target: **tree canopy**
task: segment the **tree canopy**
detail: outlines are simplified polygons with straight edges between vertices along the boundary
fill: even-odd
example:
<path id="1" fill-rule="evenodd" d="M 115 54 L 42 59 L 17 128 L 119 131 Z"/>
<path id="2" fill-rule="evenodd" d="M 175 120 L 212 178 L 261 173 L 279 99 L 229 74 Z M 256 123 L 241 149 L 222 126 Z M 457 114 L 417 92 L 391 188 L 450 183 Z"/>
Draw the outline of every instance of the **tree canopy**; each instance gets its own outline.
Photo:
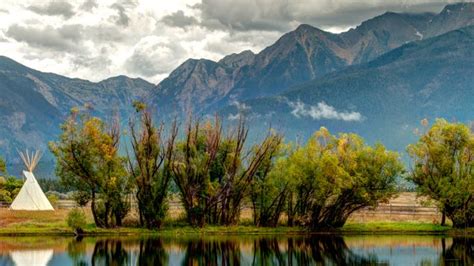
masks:
<path id="1" fill-rule="evenodd" d="M 417 143 L 408 146 L 407 150 L 413 161 L 412 170 L 408 178 L 411 181 L 416 184 L 420 194 L 427 196 L 437 201 L 439 206 L 452 221 L 454 227 L 470 227 L 474 225 L 474 136 L 469 127 L 461 123 L 450 123 L 442 119 L 438 119 L 420 138 Z"/>
<path id="2" fill-rule="evenodd" d="M 397 153 L 386 150 L 384 146 L 380 144 L 369 146 L 358 136 L 354 134 L 341 134 L 337 136 L 331 135 L 327 129 L 322 128 L 309 139 L 306 145 L 297 148 L 286 160 L 286 174 L 291 182 L 295 194 L 290 200 L 289 213 L 295 215 L 298 222 L 314 228 L 325 228 L 342 227 L 350 215 L 355 211 L 368 206 L 376 206 L 378 202 L 388 200 L 395 192 L 396 179 L 402 172 L 403 168 Z"/>
<path id="3" fill-rule="evenodd" d="M 57 159 L 56 173 L 64 184 L 76 190 L 88 193 L 90 197 L 92 211 L 96 225 L 102 227 L 107 227 L 120 224 L 128 209 L 124 196 L 130 187 L 124 165 L 124 159 L 119 154 L 120 130 L 116 122 L 108 125 L 98 118 L 91 117 L 87 114 L 79 115 L 77 111 L 73 110 L 72 114 L 62 126 L 62 133 L 58 141 L 50 143 L 50 149 Z"/>

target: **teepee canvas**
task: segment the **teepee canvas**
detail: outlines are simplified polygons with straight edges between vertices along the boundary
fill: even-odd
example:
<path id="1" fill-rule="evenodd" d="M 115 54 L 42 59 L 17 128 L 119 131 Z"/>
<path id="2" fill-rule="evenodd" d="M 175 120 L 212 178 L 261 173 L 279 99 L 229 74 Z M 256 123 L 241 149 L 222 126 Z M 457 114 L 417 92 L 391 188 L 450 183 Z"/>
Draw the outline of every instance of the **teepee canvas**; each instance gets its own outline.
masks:
<path id="1" fill-rule="evenodd" d="M 33 171 L 37 164 L 40 158 L 39 152 L 35 152 L 30 155 L 29 156 L 28 151 L 24 154 L 20 153 L 22 159 L 28 171 L 23 171 L 23 174 L 26 179 L 25 182 L 10 207 L 13 210 L 28 210 L 33 211 L 50 210 L 54 210 L 54 209 L 43 192 L 37 181 L 34 176 Z"/>

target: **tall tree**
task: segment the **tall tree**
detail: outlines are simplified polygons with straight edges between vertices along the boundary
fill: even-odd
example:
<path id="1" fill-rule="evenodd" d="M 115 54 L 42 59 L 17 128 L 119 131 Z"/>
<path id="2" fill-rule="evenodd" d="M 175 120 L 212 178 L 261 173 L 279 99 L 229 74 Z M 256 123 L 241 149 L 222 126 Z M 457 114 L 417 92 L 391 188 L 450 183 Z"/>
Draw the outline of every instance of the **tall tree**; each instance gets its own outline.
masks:
<path id="1" fill-rule="evenodd" d="M 159 127 L 155 126 L 151 115 L 144 106 L 138 106 L 137 111 L 141 113 L 140 124 L 140 129 L 137 131 L 135 123 L 130 123 L 131 138 L 133 154 L 128 156 L 129 172 L 136 185 L 136 194 L 139 212 L 140 224 L 149 228 L 157 228 L 161 227 L 167 209 L 166 198 L 170 181 L 172 177 L 171 165 L 173 165 L 175 141 L 178 131 L 176 123 L 173 124 L 166 140 L 163 131 L 163 125 Z"/>
<path id="2" fill-rule="evenodd" d="M 420 194 L 430 197 L 436 201 L 443 212 L 445 212 L 447 217 L 451 219 L 454 227 L 474 227 L 474 135 L 467 125 L 460 123 L 450 123 L 445 120 L 439 119 L 420 138 L 417 143 L 408 146 L 407 150 L 413 161 L 412 171 L 408 177 L 408 179 L 416 184 Z"/>
<path id="3" fill-rule="evenodd" d="M 75 108 L 71 115 L 61 127 L 62 133 L 58 141 L 50 143 L 50 149 L 57 159 L 56 173 L 64 184 L 78 191 L 88 193 L 91 200 L 91 207 L 95 223 L 100 227 L 109 227 L 115 225 L 120 225 L 129 208 L 126 196 L 130 187 L 124 165 L 124 158 L 120 157 L 118 152 L 120 135 L 120 130 L 117 121 L 108 126 L 98 118 L 86 114 L 80 115 Z"/>
<path id="4" fill-rule="evenodd" d="M 286 202 L 289 195 L 291 182 L 284 173 L 287 166 L 287 160 L 285 160 L 283 156 L 285 155 L 282 148 L 279 148 L 268 154 L 252 181 L 250 192 L 250 197 L 252 204 L 254 225 L 259 226 L 277 226 L 279 220 L 281 215 L 284 211 Z"/>

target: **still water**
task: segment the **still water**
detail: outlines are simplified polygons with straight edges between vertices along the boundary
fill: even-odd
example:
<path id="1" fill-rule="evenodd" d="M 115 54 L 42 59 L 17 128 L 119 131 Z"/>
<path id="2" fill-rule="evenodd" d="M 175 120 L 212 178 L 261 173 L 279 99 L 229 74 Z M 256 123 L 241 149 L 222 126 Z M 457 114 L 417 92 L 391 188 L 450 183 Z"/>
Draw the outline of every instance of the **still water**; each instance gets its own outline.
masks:
<path id="1" fill-rule="evenodd" d="M 193 237 L 137 238 L 85 238 L 81 239 L 42 237 L 38 238 L 25 237 L 10 238 L 0 238 L 0 265 L 61 265 L 223 265 L 474 265 L 474 238 L 454 238 L 438 236 L 343 236 L 316 235 L 310 236 L 269 236 L 213 236 Z"/>

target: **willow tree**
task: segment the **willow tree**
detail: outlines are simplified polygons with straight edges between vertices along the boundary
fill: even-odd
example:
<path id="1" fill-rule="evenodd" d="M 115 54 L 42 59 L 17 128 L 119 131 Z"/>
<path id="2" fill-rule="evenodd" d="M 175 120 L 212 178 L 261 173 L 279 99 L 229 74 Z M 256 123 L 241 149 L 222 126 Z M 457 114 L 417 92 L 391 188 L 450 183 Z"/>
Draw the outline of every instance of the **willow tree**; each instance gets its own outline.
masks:
<path id="1" fill-rule="evenodd" d="M 287 199 L 289 197 L 290 193 L 291 182 L 286 174 L 284 174 L 287 166 L 287 162 L 284 158 L 285 152 L 282 146 L 268 154 L 252 181 L 250 191 L 250 196 L 253 212 L 253 221 L 256 226 L 269 226 L 273 227 L 277 226 L 279 220 L 282 214 L 285 210 Z"/>
<path id="2" fill-rule="evenodd" d="M 362 208 L 370 206 L 376 206 L 378 202 L 388 200 L 395 192 L 396 178 L 402 173 L 402 167 L 397 153 L 388 151 L 381 144 L 377 144 L 373 147 L 366 145 L 360 137 L 354 134 L 342 134 L 338 136 L 331 135 L 327 129 L 322 128 L 309 139 L 306 145 L 298 148 L 289 157 L 285 173 L 292 182 L 292 188 L 294 192 L 294 199 L 290 201 L 290 208 L 294 213 L 296 222 L 306 225 L 314 229 L 323 228 L 333 228 L 342 227 L 352 213 Z"/>
<path id="3" fill-rule="evenodd" d="M 208 122 L 202 125 L 197 121 L 190 121 L 187 127 L 185 140 L 177 144 L 176 161 L 173 165 L 174 179 L 179 190 L 189 223 L 195 226 L 203 226 L 207 223 L 212 224 L 230 225 L 238 222 L 243 199 L 247 195 L 252 180 L 270 153 L 274 153 L 278 148 L 281 142 L 281 136 L 270 133 L 261 143 L 256 145 L 249 151 L 243 150 L 249 133 L 242 119 L 236 129 L 224 133 L 220 121 L 216 118 L 214 123 Z"/>
<path id="4" fill-rule="evenodd" d="M 56 172 L 62 183 L 75 190 L 89 195 L 91 202 L 91 208 L 95 223 L 99 227 L 109 227 L 115 225 L 121 225 L 122 220 L 128 211 L 129 205 L 126 199 L 130 187 L 124 165 L 124 158 L 120 157 L 118 151 L 119 147 L 120 131 L 117 122 L 107 125 L 98 118 L 79 114 L 77 110 L 73 110 L 71 115 L 61 127 L 62 131 L 58 141 L 50 143 L 50 149 L 57 159 Z"/>
<path id="5" fill-rule="evenodd" d="M 160 228 L 167 210 L 166 198 L 170 181 L 172 175 L 171 166 L 174 159 L 174 151 L 175 141 L 177 134 L 177 126 L 174 122 L 166 139 L 164 135 L 163 125 L 156 127 L 153 122 L 151 114 L 143 108 L 136 108 L 141 113 L 140 124 L 140 128 L 137 130 L 134 122 L 130 123 L 132 154 L 128 156 L 129 172 L 136 185 L 136 194 L 139 212 L 140 224 L 149 228 Z"/>
<path id="6" fill-rule="evenodd" d="M 451 219 L 454 227 L 470 227 L 474 226 L 474 134 L 467 126 L 461 123 L 450 123 L 445 120 L 438 119 L 431 128 L 421 136 L 417 143 L 408 146 L 407 150 L 413 161 L 412 171 L 408 177 L 408 179 L 417 185 L 418 192 L 435 200 L 438 204 L 441 210 L 445 212 L 447 217 Z"/>

